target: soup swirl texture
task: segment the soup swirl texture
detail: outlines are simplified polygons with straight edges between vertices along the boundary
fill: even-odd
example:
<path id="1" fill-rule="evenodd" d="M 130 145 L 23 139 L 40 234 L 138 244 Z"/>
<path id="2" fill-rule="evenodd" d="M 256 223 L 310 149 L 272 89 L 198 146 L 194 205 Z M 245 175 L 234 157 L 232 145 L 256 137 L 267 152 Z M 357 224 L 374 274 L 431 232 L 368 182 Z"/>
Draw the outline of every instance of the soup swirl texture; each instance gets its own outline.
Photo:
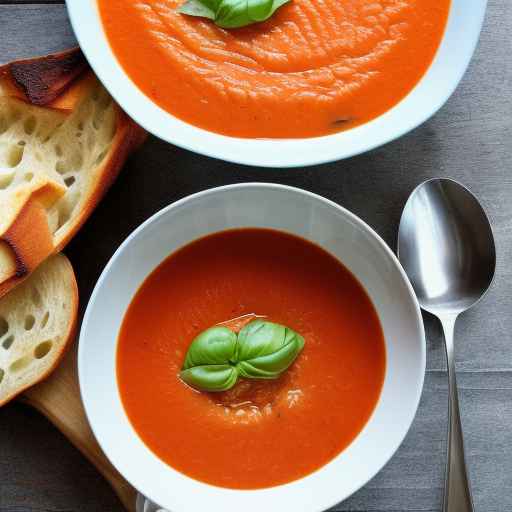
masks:
<path id="1" fill-rule="evenodd" d="M 448 0 L 294 0 L 283 6 L 267 21 L 239 29 L 225 30 L 206 20 L 176 13 L 181 0 L 98 0 L 106 33 L 115 54 L 127 73 L 145 94 L 166 110 L 183 120 L 211 131 L 239 137 L 310 137 L 328 134 L 364 123 L 386 112 L 409 93 L 429 67 L 443 35 L 450 5 Z"/>

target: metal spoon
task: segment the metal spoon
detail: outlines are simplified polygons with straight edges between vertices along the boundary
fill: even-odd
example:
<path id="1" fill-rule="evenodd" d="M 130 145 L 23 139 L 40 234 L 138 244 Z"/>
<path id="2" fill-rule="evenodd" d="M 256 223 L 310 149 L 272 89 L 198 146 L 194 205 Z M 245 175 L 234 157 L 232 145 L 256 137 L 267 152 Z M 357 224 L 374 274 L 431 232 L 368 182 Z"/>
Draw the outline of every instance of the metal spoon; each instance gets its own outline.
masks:
<path id="1" fill-rule="evenodd" d="M 405 206 L 400 223 L 398 239 L 398 256 L 415 290 L 421 307 L 439 318 L 444 332 L 448 371 L 449 391 L 449 410 L 448 447 L 443 512 L 473 512 L 473 504 L 466 469 L 456 381 L 454 354 L 454 326 L 458 315 L 474 305 L 485 294 L 493 279 L 496 261 L 495 244 L 489 220 L 475 196 L 464 186 L 451 179 L 433 179 L 420 184 L 412 193 Z"/>

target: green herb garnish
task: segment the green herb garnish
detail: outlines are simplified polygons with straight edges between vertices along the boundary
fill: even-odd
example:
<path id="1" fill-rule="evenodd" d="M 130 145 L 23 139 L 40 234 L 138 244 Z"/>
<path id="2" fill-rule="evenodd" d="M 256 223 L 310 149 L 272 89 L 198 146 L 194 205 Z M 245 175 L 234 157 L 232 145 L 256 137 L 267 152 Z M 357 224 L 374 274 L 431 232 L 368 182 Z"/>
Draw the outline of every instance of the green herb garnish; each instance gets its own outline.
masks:
<path id="1" fill-rule="evenodd" d="M 192 387 L 204 391 L 224 391 L 232 388 L 240 377 L 252 379 L 276 379 L 292 364 L 304 346 L 304 338 L 294 331 L 282 325 L 262 320 L 254 320 L 241 329 L 238 335 L 228 327 L 218 326 L 208 329 L 197 336 L 192 342 L 187 353 L 180 376 L 183 381 Z"/>
<path id="2" fill-rule="evenodd" d="M 278 8 L 291 0 L 186 0 L 177 10 L 178 13 L 211 19 L 217 26 L 228 29 L 243 27 L 255 23 L 264 21 L 271 17 Z"/>

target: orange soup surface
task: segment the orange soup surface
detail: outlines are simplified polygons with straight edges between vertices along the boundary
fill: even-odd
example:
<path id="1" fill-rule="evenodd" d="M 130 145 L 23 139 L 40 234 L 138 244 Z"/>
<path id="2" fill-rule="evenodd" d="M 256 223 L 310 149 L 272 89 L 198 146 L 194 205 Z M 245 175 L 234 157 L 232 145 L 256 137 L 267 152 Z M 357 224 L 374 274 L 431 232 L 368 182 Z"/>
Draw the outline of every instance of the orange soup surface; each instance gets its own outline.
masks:
<path id="1" fill-rule="evenodd" d="M 107 37 L 117 58 L 127 74 L 144 93 L 164 109 L 185 121 L 211 131 L 233 136 L 252 138 L 293 138 L 325 135 L 364 123 L 386 112 L 410 92 L 429 67 L 442 38 L 450 6 L 450 0 L 293 0 L 281 8 L 268 21 L 235 30 L 223 30 L 210 21 L 176 13 L 176 9 L 185 0 L 97 0 Z"/>
<path id="2" fill-rule="evenodd" d="M 190 477 L 222 487 L 252 489 L 274 486 L 300 478 L 323 466 L 348 446 L 366 424 L 379 398 L 385 373 L 385 347 L 379 319 L 365 291 L 352 274 L 337 260 L 319 247 L 297 237 L 276 231 L 259 229 L 243 229 L 221 232 L 198 240 L 173 253 L 147 278 L 135 296 L 125 316 L 119 335 L 117 355 L 117 376 L 122 401 L 132 425 L 149 448 L 166 463 Z M 305 337 L 305 347 L 291 367 L 277 380 L 240 380 L 231 390 L 218 393 L 199 392 L 185 385 L 178 377 L 189 345 L 195 335 L 216 324 L 251 313 L 265 315 L 270 320 L 286 325 Z"/>

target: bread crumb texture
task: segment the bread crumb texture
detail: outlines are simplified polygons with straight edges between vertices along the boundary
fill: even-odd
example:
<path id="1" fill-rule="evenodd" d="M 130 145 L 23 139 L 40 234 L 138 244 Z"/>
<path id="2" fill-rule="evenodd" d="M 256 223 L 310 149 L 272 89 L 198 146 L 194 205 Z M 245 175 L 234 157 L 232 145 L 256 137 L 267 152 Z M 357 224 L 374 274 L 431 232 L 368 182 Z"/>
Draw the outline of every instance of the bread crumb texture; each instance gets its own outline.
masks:
<path id="1" fill-rule="evenodd" d="M 26 280 L 0 300 L 0 405 L 48 374 L 60 359 L 72 335 L 77 309 L 76 283 L 71 265 L 65 256 L 59 254 L 49 258 Z"/>
<path id="2" fill-rule="evenodd" d="M 97 80 L 93 79 L 83 96 L 71 112 L 35 106 L 11 96 L 0 96 L 0 202 L 8 195 L 38 180 L 50 180 L 65 188 L 64 194 L 56 201 L 47 205 L 48 220 L 56 247 L 72 230 L 103 171 L 102 163 L 107 159 L 116 131 L 116 108 L 110 96 Z"/>

